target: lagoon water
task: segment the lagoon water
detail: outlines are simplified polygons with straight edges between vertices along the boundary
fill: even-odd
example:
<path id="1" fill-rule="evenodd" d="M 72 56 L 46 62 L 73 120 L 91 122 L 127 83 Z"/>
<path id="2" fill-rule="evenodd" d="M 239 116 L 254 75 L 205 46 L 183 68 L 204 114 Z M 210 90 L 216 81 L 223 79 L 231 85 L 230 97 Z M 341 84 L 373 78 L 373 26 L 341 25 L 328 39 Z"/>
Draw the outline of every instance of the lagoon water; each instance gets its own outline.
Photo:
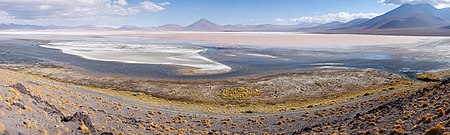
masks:
<path id="1" fill-rule="evenodd" d="M 415 72 L 446 69 L 450 68 L 450 40 L 446 39 L 423 41 L 411 44 L 391 45 L 362 46 L 340 47 L 330 47 L 294 49 L 233 46 L 223 46 L 211 44 L 203 44 L 160 42 L 150 39 L 108 37 L 110 38 L 63 36 L 65 37 L 52 38 L 39 35 L 38 39 L 45 39 L 45 41 L 27 40 L 20 39 L 9 36 L 0 38 L 0 63 L 33 63 L 44 62 L 69 64 L 90 71 L 103 74 L 109 74 L 166 79 L 222 79 L 232 77 L 278 73 L 306 71 L 326 69 L 365 69 L 369 68 L 382 69 L 394 72 L 401 72 L 405 67 Z M 181 66 L 207 71 L 219 71 L 212 74 L 184 75 L 178 74 Z M 30 36 L 30 40 L 38 38 Z"/>

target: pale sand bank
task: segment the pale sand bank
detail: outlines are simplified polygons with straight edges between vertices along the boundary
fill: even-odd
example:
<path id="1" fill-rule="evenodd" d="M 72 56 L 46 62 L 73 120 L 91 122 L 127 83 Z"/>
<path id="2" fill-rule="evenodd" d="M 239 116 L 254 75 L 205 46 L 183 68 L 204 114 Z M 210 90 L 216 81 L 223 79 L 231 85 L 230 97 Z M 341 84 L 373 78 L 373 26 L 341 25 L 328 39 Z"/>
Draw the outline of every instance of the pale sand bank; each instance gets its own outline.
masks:
<path id="1" fill-rule="evenodd" d="M 182 70 L 187 74 L 211 74 L 224 73 L 230 71 L 231 67 L 214 61 L 200 55 L 200 52 L 206 51 L 207 49 L 193 46 L 160 45 L 154 44 L 139 44 L 123 43 L 101 42 L 57 42 L 39 46 L 43 47 L 57 49 L 61 50 L 64 53 L 79 56 L 87 59 L 105 61 L 111 61 L 127 63 L 146 64 L 175 65 L 194 68 L 188 71 Z"/>

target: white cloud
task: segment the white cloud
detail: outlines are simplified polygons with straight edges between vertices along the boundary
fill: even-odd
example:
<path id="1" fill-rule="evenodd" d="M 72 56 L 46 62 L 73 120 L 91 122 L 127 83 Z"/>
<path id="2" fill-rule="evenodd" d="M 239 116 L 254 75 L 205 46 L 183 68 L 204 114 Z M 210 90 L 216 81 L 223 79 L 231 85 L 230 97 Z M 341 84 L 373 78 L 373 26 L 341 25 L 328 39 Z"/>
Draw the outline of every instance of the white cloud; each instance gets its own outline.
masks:
<path id="1" fill-rule="evenodd" d="M 128 5 L 128 2 L 125 0 L 117 0 L 116 3 L 122 6 L 124 6 Z"/>
<path id="2" fill-rule="evenodd" d="M 9 14 L 3 11 L 0 11 L 0 20 L 9 21 L 13 19 L 14 19 L 14 17 L 7 15 Z"/>
<path id="3" fill-rule="evenodd" d="M 165 10 L 164 6 L 170 4 L 165 2 L 161 3 L 154 3 L 147 0 L 137 4 L 132 5 L 125 0 L 0 0 L 0 23 L 24 23 L 31 22 L 31 24 L 36 24 L 40 22 L 51 21 L 58 21 L 53 24 L 58 24 L 58 22 L 66 22 L 69 20 L 80 20 L 93 19 L 92 21 L 98 20 L 98 18 L 117 18 L 121 16 L 126 16 L 135 15 L 141 12 L 155 12 Z M 6 17 L 15 19 L 2 19 Z"/>
<path id="4" fill-rule="evenodd" d="M 164 10 L 166 9 L 158 4 L 153 3 L 153 2 L 148 1 L 144 1 L 140 3 L 140 8 L 147 11 L 159 11 Z"/>
<path id="5" fill-rule="evenodd" d="M 450 7 L 450 0 L 379 0 L 380 3 L 388 4 L 399 5 L 408 3 L 412 4 L 427 3 L 432 5 L 438 8 L 441 8 Z"/>
<path id="6" fill-rule="evenodd" d="M 160 3 L 157 5 L 164 6 L 172 4 L 169 2 L 162 2 L 164 3 Z"/>
<path id="7" fill-rule="evenodd" d="M 323 15 L 311 16 L 305 16 L 297 18 L 286 19 L 280 18 L 276 19 L 275 22 L 282 24 L 292 24 L 311 23 L 317 23 L 321 24 L 322 23 L 326 23 L 335 21 L 346 22 L 350 21 L 354 19 L 361 18 L 372 18 L 377 16 L 381 14 L 377 13 L 352 13 L 344 12 L 341 12 L 337 13 L 332 13 Z"/>

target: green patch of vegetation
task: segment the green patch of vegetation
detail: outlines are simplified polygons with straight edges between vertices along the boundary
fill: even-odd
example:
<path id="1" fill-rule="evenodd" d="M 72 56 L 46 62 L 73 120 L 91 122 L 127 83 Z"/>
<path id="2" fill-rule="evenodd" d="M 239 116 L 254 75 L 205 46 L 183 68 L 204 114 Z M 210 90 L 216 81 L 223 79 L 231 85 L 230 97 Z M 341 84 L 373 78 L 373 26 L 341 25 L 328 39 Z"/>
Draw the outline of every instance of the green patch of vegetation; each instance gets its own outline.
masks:
<path id="1" fill-rule="evenodd" d="M 259 96 L 262 94 L 262 91 L 258 89 L 254 88 L 242 87 L 234 87 L 232 88 L 224 88 L 221 92 L 220 97 L 224 99 L 247 99 L 252 97 Z"/>
<path id="2" fill-rule="evenodd" d="M 416 79 L 424 81 L 440 81 L 441 79 L 441 77 L 437 74 L 429 72 L 427 72 L 420 74 L 416 75 Z"/>
<path id="3" fill-rule="evenodd" d="M 445 70 L 447 71 L 435 72 L 427 72 L 420 74 L 416 75 L 416 79 L 426 81 L 438 81 L 445 80 L 445 79 L 450 77 L 450 70 Z"/>

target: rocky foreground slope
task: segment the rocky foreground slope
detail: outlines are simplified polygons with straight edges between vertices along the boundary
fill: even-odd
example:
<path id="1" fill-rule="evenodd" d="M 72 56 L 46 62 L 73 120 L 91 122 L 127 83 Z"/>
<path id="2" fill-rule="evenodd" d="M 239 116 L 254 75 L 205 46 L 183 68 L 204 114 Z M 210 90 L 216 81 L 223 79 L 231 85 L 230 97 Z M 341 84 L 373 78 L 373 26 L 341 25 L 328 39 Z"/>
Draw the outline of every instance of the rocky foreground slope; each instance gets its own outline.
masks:
<path id="1" fill-rule="evenodd" d="M 303 127 L 299 130 L 295 131 L 294 134 L 317 133 L 330 133 L 343 132 L 355 134 L 426 134 L 450 134 L 450 119 L 449 115 L 450 109 L 450 79 L 428 88 L 423 88 L 416 90 L 411 90 L 377 98 L 373 100 L 357 103 L 356 105 L 348 106 L 343 106 L 316 112 L 310 115 L 314 115 L 317 119 L 312 119 L 310 126 Z"/>
<path id="2" fill-rule="evenodd" d="M 383 94 L 365 96 L 353 101 L 326 106 L 320 106 L 302 110 L 265 114 L 254 113 L 250 114 L 221 114 L 197 113 L 168 108 L 160 108 L 148 106 L 141 102 L 109 94 L 96 91 L 97 89 L 61 83 L 38 77 L 12 71 L 0 70 L 0 133 L 5 134 L 146 134 L 248 134 L 252 133 L 259 134 L 349 134 L 424 134 L 447 134 L 450 130 L 450 105 L 450 81 L 444 81 L 428 88 L 412 89 L 393 91 L 389 91 Z"/>

